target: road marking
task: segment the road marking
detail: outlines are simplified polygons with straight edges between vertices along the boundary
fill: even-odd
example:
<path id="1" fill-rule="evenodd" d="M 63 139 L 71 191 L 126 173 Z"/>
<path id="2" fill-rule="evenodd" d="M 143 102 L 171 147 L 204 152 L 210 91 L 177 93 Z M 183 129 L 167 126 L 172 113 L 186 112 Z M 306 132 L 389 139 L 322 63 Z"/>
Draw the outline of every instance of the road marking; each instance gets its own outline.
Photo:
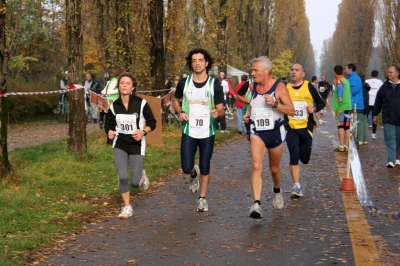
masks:
<path id="1" fill-rule="evenodd" d="M 380 261 L 379 255 L 371 233 L 369 225 L 366 219 L 364 211 L 360 203 L 356 191 L 352 192 L 342 192 L 342 197 L 348 225 L 350 239 L 351 241 L 355 265 L 359 266 L 368 265 L 372 265 L 377 266 L 382 265 Z M 347 175 L 346 171 L 347 163 L 347 153 L 335 152 L 335 159 L 339 174 L 340 182 Z M 336 141 L 332 141 L 333 147 L 337 146 Z"/>

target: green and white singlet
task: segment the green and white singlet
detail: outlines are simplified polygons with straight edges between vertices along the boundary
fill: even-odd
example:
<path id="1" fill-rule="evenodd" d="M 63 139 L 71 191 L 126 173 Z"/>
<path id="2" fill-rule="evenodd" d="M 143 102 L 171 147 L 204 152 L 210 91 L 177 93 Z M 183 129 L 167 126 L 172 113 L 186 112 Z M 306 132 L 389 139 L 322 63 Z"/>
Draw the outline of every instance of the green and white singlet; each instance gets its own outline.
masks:
<path id="1" fill-rule="evenodd" d="M 216 131 L 215 119 L 211 115 L 211 110 L 214 106 L 214 78 L 209 76 L 205 85 L 201 88 L 196 88 L 193 82 L 193 76 L 192 74 L 187 77 L 183 93 L 182 109 L 189 117 L 189 121 L 182 121 L 182 132 L 187 135 L 193 138 L 200 139 L 207 138 L 215 135 Z"/>

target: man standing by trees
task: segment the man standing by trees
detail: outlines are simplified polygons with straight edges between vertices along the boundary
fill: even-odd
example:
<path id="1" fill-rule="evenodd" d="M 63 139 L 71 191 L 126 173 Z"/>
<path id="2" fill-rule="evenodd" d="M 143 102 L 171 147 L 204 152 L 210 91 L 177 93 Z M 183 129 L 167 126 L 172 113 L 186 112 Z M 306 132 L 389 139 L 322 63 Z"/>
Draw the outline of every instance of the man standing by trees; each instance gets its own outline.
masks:
<path id="1" fill-rule="evenodd" d="M 373 123 L 372 118 L 372 111 L 375 101 L 376 96 L 379 89 L 382 86 L 383 82 L 379 79 L 378 78 L 379 72 L 376 70 L 372 70 L 371 75 L 371 79 L 366 80 L 365 82 L 369 84 L 371 88 L 369 91 L 369 104 L 368 109 L 366 113 L 369 126 L 370 127 L 372 127 L 372 138 L 376 140 L 376 135 L 375 135 L 377 127 L 377 124 Z"/>
<path id="2" fill-rule="evenodd" d="M 363 94 L 362 83 L 361 79 L 357 73 L 356 70 L 356 66 L 352 63 L 351 63 L 347 65 L 345 69 L 345 73 L 347 76 L 348 81 L 350 85 L 350 86 L 352 109 L 354 109 L 354 105 L 356 105 L 357 121 L 364 121 L 365 119 L 365 114 L 363 113 L 364 107 L 364 99 Z M 358 137 L 361 136 L 361 130 L 357 130 L 357 139 L 361 139 Z"/>
<path id="3" fill-rule="evenodd" d="M 173 101 L 173 107 L 177 112 L 182 123 L 181 156 L 181 164 L 183 172 L 191 175 L 189 187 L 193 194 L 199 190 L 199 195 L 197 211 L 208 211 L 208 203 L 205 199 L 210 178 L 210 163 L 212 155 L 216 130 L 215 118 L 224 116 L 223 104 L 223 95 L 220 84 L 207 74 L 210 70 L 213 63 L 213 59 L 207 51 L 203 49 L 195 49 L 190 51 L 186 59 L 186 65 L 193 73 L 186 78 L 179 80 L 175 93 L 175 97 Z M 199 146 L 199 166 L 194 165 L 195 157 L 197 146 Z M 179 104 L 182 97 L 182 108 Z"/>
<path id="4" fill-rule="evenodd" d="M 348 81 L 344 78 L 343 73 L 343 67 L 339 65 L 334 66 L 335 84 L 336 88 L 333 95 L 332 104 L 332 108 L 335 112 L 335 115 L 337 123 L 338 131 L 339 147 L 336 148 L 335 151 L 344 152 L 348 150 L 348 145 L 350 130 L 350 112 L 352 108 L 351 103 L 351 98 L 350 85 Z"/>

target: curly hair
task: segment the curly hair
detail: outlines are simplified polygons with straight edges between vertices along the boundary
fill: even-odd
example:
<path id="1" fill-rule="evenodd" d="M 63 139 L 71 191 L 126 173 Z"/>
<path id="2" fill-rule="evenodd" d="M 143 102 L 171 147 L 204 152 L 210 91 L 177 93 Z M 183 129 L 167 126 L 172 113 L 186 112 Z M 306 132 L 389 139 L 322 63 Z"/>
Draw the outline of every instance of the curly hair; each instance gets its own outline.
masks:
<path id="1" fill-rule="evenodd" d="M 135 76 L 131 73 L 130 72 L 126 72 L 119 75 L 118 80 L 118 88 L 120 83 L 120 82 L 123 77 L 129 77 L 132 81 L 133 87 L 137 88 L 137 80 Z M 132 93 L 132 95 L 136 95 L 136 88 Z M 121 97 L 120 91 L 119 94 Z"/>
<path id="2" fill-rule="evenodd" d="M 203 55 L 206 62 L 208 62 L 208 64 L 206 67 L 207 74 L 211 69 L 213 64 L 214 64 L 214 60 L 208 52 L 204 49 L 200 48 L 196 48 L 196 49 L 191 50 L 186 58 L 186 65 L 190 71 L 193 71 L 192 64 L 192 56 L 195 54 L 201 54 Z"/>

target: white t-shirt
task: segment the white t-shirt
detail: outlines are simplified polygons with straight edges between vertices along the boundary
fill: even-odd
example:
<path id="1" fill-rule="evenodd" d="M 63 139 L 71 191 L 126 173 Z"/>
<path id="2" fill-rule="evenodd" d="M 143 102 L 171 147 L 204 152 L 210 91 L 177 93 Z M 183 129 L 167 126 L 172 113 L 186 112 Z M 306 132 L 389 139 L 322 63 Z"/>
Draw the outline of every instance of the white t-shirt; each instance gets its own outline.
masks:
<path id="1" fill-rule="evenodd" d="M 379 89 L 382 85 L 383 83 L 380 79 L 374 78 L 364 81 L 369 84 L 371 88 L 369 92 L 369 106 L 373 106 L 374 105 L 376 96 Z"/>
<path id="2" fill-rule="evenodd" d="M 221 85 L 222 85 L 224 94 L 225 94 L 229 93 L 229 86 L 227 81 L 226 80 L 222 80 Z"/>

